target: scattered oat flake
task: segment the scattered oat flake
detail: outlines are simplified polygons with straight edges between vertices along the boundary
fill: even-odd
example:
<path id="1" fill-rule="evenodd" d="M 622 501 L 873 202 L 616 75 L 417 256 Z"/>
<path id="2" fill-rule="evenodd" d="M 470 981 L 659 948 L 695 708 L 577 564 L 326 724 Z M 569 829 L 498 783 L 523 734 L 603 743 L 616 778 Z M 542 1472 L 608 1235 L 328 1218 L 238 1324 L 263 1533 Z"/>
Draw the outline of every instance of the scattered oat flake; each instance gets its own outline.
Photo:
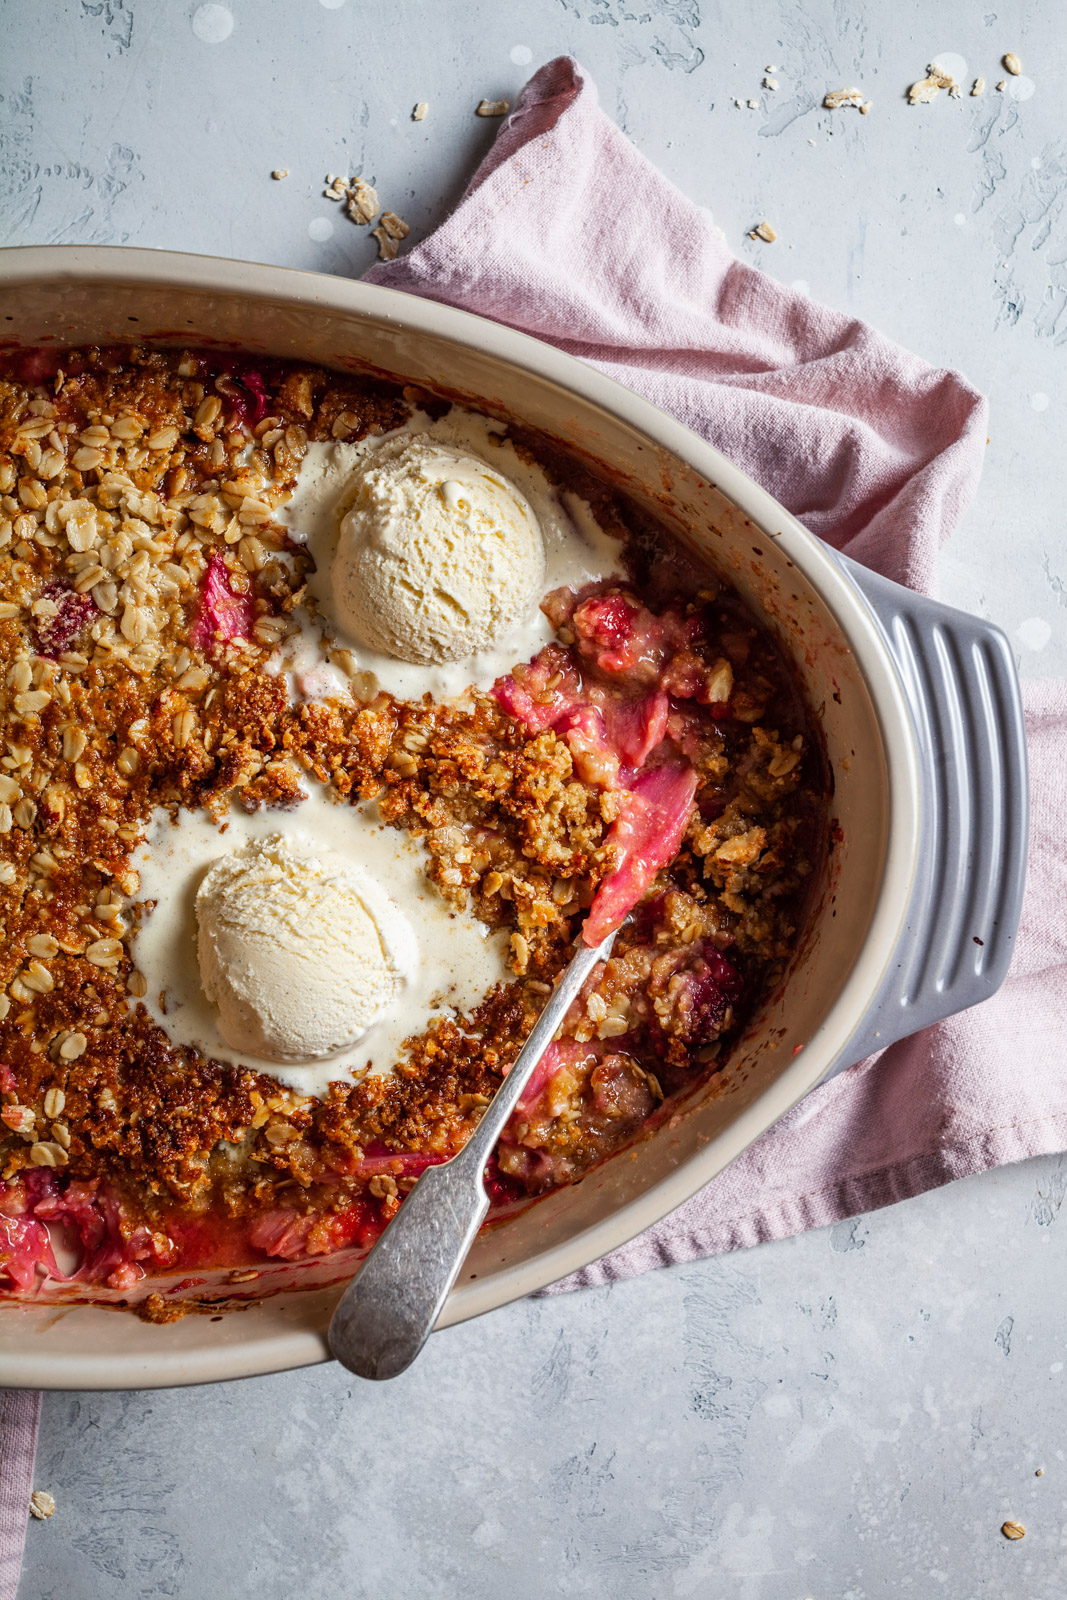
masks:
<path id="1" fill-rule="evenodd" d="M 746 103 L 748 108 L 754 110 L 760 110 L 760 105 L 759 100 L 751 96 Z"/>
<path id="2" fill-rule="evenodd" d="M 367 224 L 377 216 L 380 208 L 376 190 L 360 177 L 354 177 L 347 188 L 348 201 L 346 207 L 346 214 L 359 225 Z"/>
<path id="3" fill-rule="evenodd" d="M 396 258 L 398 251 L 398 238 L 388 231 L 384 223 L 371 230 L 371 234 L 378 242 L 379 260 L 392 260 Z"/>
<path id="4" fill-rule="evenodd" d="M 860 106 L 859 108 L 861 115 L 867 115 L 871 111 L 873 103 L 869 100 L 865 100 Z"/>
<path id="5" fill-rule="evenodd" d="M 49 1492 L 42 1490 L 35 1490 L 31 1495 L 29 1505 L 30 1514 L 37 1520 L 44 1520 L 51 1517 L 55 1513 L 56 1505 L 54 1498 Z"/>
<path id="6" fill-rule="evenodd" d="M 1007 1539 L 1012 1541 L 1022 1539 L 1025 1535 L 1026 1531 L 1025 1526 L 1018 1522 L 1013 1520 L 1008 1520 L 1003 1523 L 1000 1530 L 1003 1536 Z"/>
<path id="7" fill-rule="evenodd" d="M 766 89 L 773 92 L 778 90 L 780 86 L 777 80 L 770 75 L 766 75 L 763 79 L 762 86 Z"/>
<path id="8" fill-rule="evenodd" d="M 394 212 L 389 211 L 383 213 L 381 217 L 381 225 L 387 235 L 394 240 L 400 240 L 407 237 L 410 232 L 410 226 Z"/>
<path id="9" fill-rule="evenodd" d="M 829 109 L 836 109 L 850 107 L 860 109 L 864 102 L 863 91 L 856 87 L 849 87 L 828 92 L 824 97 L 823 106 Z"/>
<path id="10" fill-rule="evenodd" d="M 734 104 L 736 108 L 743 108 L 744 102 L 740 97 L 734 97 Z"/>
<path id="11" fill-rule="evenodd" d="M 972 97 L 977 97 L 983 95 L 986 89 L 986 80 L 982 77 L 977 77 L 974 82 L 970 93 Z"/>
<path id="12" fill-rule="evenodd" d="M 776 241 L 778 236 L 776 232 L 770 224 L 764 220 L 759 223 L 756 228 L 749 232 L 748 237 L 761 240 L 768 243 Z"/>
<path id="13" fill-rule="evenodd" d="M 500 117 L 506 115 L 510 108 L 510 103 L 507 99 L 494 100 L 482 99 L 474 113 L 481 117 Z"/>
<path id="14" fill-rule="evenodd" d="M 765 72 L 772 75 L 778 72 L 781 69 L 776 65 L 771 64 L 765 67 Z"/>
<path id="15" fill-rule="evenodd" d="M 807 142 L 811 147 L 816 147 L 816 140 L 813 138 L 808 138 Z"/>
<path id="16" fill-rule="evenodd" d="M 415 105 L 411 114 L 412 120 L 417 122 L 425 119 L 429 108 L 429 103 L 425 101 L 421 101 Z"/>
<path id="17" fill-rule="evenodd" d="M 1000 80 L 995 86 L 996 92 L 1003 93 L 1007 88 L 1007 80 Z"/>
<path id="18" fill-rule="evenodd" d="M 1020 60 L 1016 54 L 1008 52 L 1003 56 L 1003 65 L 1009 73 L 1014 76 L 1019 76 L 1022 72 L 1022 65 Z"/>
<path id="19" fill-rule="evenodd" d="M 271 175 L 272 179 L 279 181 L 289 177 L 289 169 L 285 168 L 272 169 Z"/>
<path id="20" fill-rule="evenodd" d="M 951 92 L 958 89 L 955 79 L 945 71 L 935 61 L 927 66 L 928 76 L 911 85 L 908 91 L 908 104 L 927 104 L 934 100 L 941 89 Z"/>

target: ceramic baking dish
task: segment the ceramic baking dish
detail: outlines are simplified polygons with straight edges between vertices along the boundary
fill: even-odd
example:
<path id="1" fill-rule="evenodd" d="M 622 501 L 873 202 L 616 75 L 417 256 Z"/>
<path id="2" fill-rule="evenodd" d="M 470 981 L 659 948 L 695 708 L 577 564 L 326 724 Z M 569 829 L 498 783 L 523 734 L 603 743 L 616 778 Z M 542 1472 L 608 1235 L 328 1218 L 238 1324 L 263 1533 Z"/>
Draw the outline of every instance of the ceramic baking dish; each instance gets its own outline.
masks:
<path id="1" fill-rule="evenodd" d="M 1007 972 L 1021 899 L 1027 835 L 1025 747 L 1016 675 L 1007 642 L 996 628 L 890 584 L 834 554 L 708 444 L 631 392 L 565 354 L 480 318 L 360 282 L 205 257 L 113 248 L 48 247 L 0 250 L 0 344 L 209 343 L 351 369 L 367 367 L 465 399 L 476 408 L 537 428 L 594 459 L 609 478 L 663 519 L 683 543 L 728 577 L 793 660 L 822 733 L 834 778 L 833 841 L 806 936 L 783 985 L 767 1000 L 720 1078 L 691 1094 L 669 1121 L 604 1163 L 580 1184 L 545 1197 L 481 1234 L 446 1307 L 441 1325 L 456 1323 L 530 1293 L 622 1244 L 696 1192 L 818 1083 L 884 1045 L 991 994 Z M 268 1265 L 248 1290 L 244 1309 L 156 1326 L 106 1308 L 116 1292 L 47 1286 L 33 1301 L 0 1303 L 0 1383 L 61 1388 L 139 1387 L 208 1381 L 294 1367 L 327 1359 L 324 1327 L 356 1258 L 342 1253 L 309 1263 Z M 219 1272 L 178 1293 L 232 1307 L 236 1291 Z"/>

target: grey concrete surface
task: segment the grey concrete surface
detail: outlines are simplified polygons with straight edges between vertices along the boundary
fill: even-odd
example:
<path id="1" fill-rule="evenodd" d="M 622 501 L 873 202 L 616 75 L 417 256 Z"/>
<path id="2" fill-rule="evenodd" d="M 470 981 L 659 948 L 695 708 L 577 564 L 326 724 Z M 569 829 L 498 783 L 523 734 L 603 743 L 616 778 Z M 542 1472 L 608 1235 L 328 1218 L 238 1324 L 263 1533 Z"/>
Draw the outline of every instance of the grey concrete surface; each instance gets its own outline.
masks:
<path id="1" fill-rule="evenodd" d="M 332 1368 L 192 1392 L 47 1398 L 37 1481 L 58 1500 L 56 1517 L 31 1527 L 20 1600 L 398 1597 L 697 1596 L 704 1600 L 869 1600 L 885 1596 L 1056 1600 L 1065 1592 L 1065 1242 L 1059 1216 L 1067 1164 L 1053 1157 L 989 1175 L 822 1233 L 591 1293 L 525 1303 L 434 1339 L 418 1370 L 384 1390 L 359 1385 Z M 1067 148 L 1062 107 L 1067 25 L 1060 7 L 776 0 L 740 7 L 709 0 L 400 0 L 232 0 L 224 7 L 167 0 L 2 0 L 0 17 L 0 243 L 113 242 L 217 253 L 358 276 L 372 262 L 373 244 L 320 195 L 326 171 L 363 172 L 420 237 L 448 210 L 495 129 L 472 115 L 480 97 L 512 96 L 539 62 L 569 49 L 595 74 L 604 105 L 652 160 L 713 214 L 736 249 L 776 276 L 869 319 L 934 362 L 957 365 L 992 397 L 991 442 L 981 492 L 942 559 L 943 596 L 1003 624 L 1029 677 L 1067 671 L 1067 460 L 1063 380 L 1067 324 Z M 944 51 L 987 80 L 986 96 L 909 108 L 903 91 Z M 825 91 L 857 83 L 874 102 L 870 116 L 820 109 Z M 1005 50 L 1021 56 L 1025 74 L 998 95 Z M 744 236 L 764 216 L 780 234 L 771 247 Z M 1026 1539 L 1009 1545 L 998 1531 L 1009 1516 L 1027 1525 Z M 760 88 L 771 64 L 780 89 Z"/>

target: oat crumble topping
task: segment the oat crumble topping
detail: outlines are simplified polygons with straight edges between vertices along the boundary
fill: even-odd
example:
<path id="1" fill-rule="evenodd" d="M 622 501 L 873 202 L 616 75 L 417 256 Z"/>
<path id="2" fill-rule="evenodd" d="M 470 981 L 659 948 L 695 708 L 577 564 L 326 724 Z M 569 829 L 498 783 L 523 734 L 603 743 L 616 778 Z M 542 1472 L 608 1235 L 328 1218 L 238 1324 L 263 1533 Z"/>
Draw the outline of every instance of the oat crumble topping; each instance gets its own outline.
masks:
<path id="1" fill-rule="evenodd" d="M 39 1267 L 53 1269 L 44 1223 L 63 1220 L 83 1239 L 82 1279 L 121 1289 L 176 1266 L 232 1265 L 240 1283 L 268 1256 L 300 1257 L 371 1242 L 425 1168 L 462 1147 L 530 1029 L 601 887 L 670 823 L 671 846 L 608 963 L 591 978 L 500 1146 L 492 1177 L 499 1204 L 570 1181 L 635 1134 L 669 1097 L 718 1069 L 759 997 L 782 976 L 796 943 L 823 829 L 826 781 L 819 749 L 783 658 L 728 589 L 684 566 L 654 524 L 546 440 L 512 438 L 593 505 L 601 524 L 627 540 L 628 580 L 546 598 L 556 641 L 493 688 L 446 702 L 402 702 L 356 679 L 354 697 L 292 703 L 267 664 L 306 600 L 310 558 L 279 519 L 311 442 L 386 432 L 439 402 L 415 389 L 298 364 L 136 347 L 13 354 L 0 362 L 0 1228 L 0 1290 L 31 1290 Z M 408 1042 L 393 1075 L 333 1085 L 320 1101 L 176 1043 L 150 1019 L 129 945 L 139 911 L 134 855 L 153 809 L 294 808 L 310 775 L 348 804 L 376 798 L 384 821 L 424 841 L 435 891 L 510 936 L 512 980 Z M 375 231 L 395 244 L 408 227 L 388 211 Z M 143 1315 L 169 1321 L 172 1305 L 151 1295 Z M 362 180 L 328 179 L 351 202 Z"/>

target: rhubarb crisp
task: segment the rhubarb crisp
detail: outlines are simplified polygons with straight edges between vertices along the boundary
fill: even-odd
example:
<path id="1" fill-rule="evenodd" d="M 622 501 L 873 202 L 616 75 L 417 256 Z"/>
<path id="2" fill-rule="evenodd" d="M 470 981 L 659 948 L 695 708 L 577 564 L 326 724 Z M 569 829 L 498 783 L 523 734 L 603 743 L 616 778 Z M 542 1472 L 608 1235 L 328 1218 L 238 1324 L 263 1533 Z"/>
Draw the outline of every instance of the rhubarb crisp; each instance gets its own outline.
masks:
<path id="1" fill-rule="evenodd" d="M 374 1240 L 425 1169 L 461 1148 L 508 1069 L 578 939 L 595 944 L 632 912 L 525 1091 L 488 1173 L 498 1209 L 566 1184 L 671 1112 L 671 1098 L 720 1072 L 753 1009 L 782 976 L 798 941 L 825 817 L 825 765 L 793 677 L 775 644 L 721 579 L 690 566 L 646 515 L 561 447 L 406 386 L 294 364 L 195 351 L 120 347 L 0 354 L 0 1119 L 0 1286 L 11 1295 L 66 1278 L 128 1294 L 144 1277 L 321 1255 Z M 78 1242 L 78 1260 L 60 1270 L 50 1223 Z"/>

